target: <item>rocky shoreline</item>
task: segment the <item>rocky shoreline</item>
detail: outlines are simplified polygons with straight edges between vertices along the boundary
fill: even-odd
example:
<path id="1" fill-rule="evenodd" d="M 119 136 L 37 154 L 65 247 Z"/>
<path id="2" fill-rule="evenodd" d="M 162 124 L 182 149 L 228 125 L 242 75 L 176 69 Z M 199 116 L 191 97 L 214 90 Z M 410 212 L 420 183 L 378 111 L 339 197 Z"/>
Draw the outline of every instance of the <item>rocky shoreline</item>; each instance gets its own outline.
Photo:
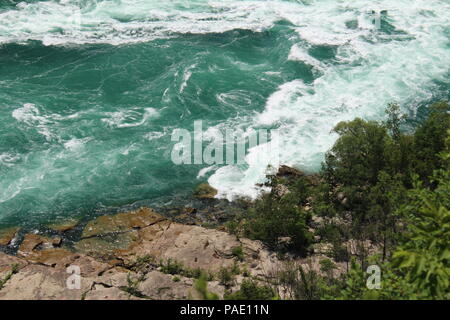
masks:
<path id="1" fill-rule="evenodd" d="M 244 269 L 246 276 L 265 277 L 277 268 L 278 259 L 259 242 L 246 239 L 239 239 L 225 232 L 192 225 L 185 225 L 171 221 L 149 208 L 141 208 L 134 211 L 99 217 L 89 222 L 83 230 L 81 239 L 71 248 L 63 246 L 61 236 L 48 237 L 40 234 L 26 234 L 18 249 L 16 256 L 0 253 L 0 299 L 180 299 L 195 298 L 197 294 L 193 288 L 195 277 L 200 271 L 212 275 L 223 269 L 239 268 Z M 78 266 L 81 272 L 81 289 L 69 289 L 66 282 L 69 276 L 66 269 L 71 266 Z M 217 279 L 207 283 L 210 290 L 222 297 L 226 290 L 232 290 L 229 285 L 221 284 Z M 17 231 L 12 229 L 2 233 L 2 244 L 12 241 Z M 237 287 L 245 276 L 236 276 L 233 286 Z M 71 226 L 67 225 L 59 229 L 61 233 L 69 230 Z"/>
<path id="2" fill-rule="evenodd" d="M 163 215 L 148 207 L 107 215 L 103 215 L 84 223 L 73 219 L 46 226 L 44 230 L 23 234 L 18 227 L 0 230 L 0 299 L 160 299 L 190 299 L 201 298 L 195 288 L 195 280 L 202 274 L 208 277 L 208 290 L 221 298 L 238 290 L 245 278 L 265 284 L 270 283 L 287 262 L 261 242 L 239 237 L 226 232 L 223 224 L 235 214 L 245 212 L 246 201 L 242 200 L 232 203 L 225 203 L 213 198 L 215 194 L 212 188 L 203 184 L 193 193 L 203 204 L 203 208 L 193 207 L 167 208 Z M 320 248 L 316 248 L 316 253 L 306 258 L 290 257 L 290 263 L 295 262 L 316 270 L 320 270 L 319 261 L 326 257 Z M 74 267 L 80 271 L 80 287 L 73 289 L 67 282 Z M 277 174 L 287 178 L 304 174 L 294 169 L 282 166 Z M 284 291 L 277 289 L 279 297 L 283 297 Z M 343 264 L 339 269 L 344 270 Z"/>

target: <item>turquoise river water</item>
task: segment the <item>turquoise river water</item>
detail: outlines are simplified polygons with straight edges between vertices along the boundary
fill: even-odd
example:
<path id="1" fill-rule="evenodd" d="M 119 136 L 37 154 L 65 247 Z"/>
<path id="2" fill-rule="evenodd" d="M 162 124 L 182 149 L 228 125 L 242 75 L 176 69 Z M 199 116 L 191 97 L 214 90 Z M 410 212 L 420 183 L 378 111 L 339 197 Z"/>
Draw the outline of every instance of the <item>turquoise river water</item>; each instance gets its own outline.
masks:
<path id="1" fill-rule="evenodd" d="M 445 0 L 378 0 L 309 0 L 239 1 L 69 0 L 25 1 L 1 0 L 0 5 L 0 226 L 37 224 L 69 217 L 84 216 L 138 202 L 155 203 L 189 195 L 195 185 L 206 180 L 219 191 L 218 197 L 231 199 L 240 195 L 254 197 L 258 194 L 257 183 L 262 181 L 269 160 L 245 165 L 175 165 L 170 158 L 174 143 L 170 136 L 176 128 L 192 130 L 194 120 L 203 120 L 204 131 L 234 129 L 275 128 L 282 132 L 281 162 L 308 171 L 318 170 L 325 154 L 337 137 L 329 132 L 337 122 L 358 117 L 383 121 L 385 107 L 390 102 L 398 102 L 411 119 L 421 120 L 430 102 L 449 98 L 450 2 Z M 265 159 L 259 148 L 249 150 L 251 157 Z"/>

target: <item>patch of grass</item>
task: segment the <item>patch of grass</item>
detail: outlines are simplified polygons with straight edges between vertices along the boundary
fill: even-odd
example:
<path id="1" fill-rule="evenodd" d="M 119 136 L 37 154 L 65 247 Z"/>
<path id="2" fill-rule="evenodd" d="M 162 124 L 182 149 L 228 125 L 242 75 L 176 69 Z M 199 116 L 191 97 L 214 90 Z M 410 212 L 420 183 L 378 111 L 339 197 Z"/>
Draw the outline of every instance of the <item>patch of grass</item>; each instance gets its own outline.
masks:
<path id="1" fill-rule="evenodd" d="M 241 272 L 239 265 L 236 261 L 235 261 L 231 269 L 231 273 L 234 275 L 239 275 Z"/>
<path id="2" fill-rule="evenodd" d="M 189 278 L 199 279 L 204 271 L 199 268 L 190 268 L 183 265 L 183 263 L 177 261 L 169 258 L 165 263 L 162 259 L 160 262 L 160 271 L 167 274 L 183 276 Z M 209 282 L 214 279 L 214 275 L 210 273 L 205 273 Z"/>
<path id="3" fill-rule="evenodd" d="M 259 285 L 255 281 L 249 280 L 244 280 L 239 291 L 231 294 L 225 295 L 225 300 L 273 300 L 277 298 L 276 294 L 272 288 L 268 286 Z"/>
<path id="4" fill-rule="evenodd" d="M 178 274 L 182 274 L 184 270 L 184 267 L 182 263 L 175 260 L 169 258 L 164 262 L 162 259 L 160 263 L 161 272 L 168 274 L 174 275 Z"/>
<path id="5" fill-rule="evenodd" d="M 0 280 L 0 290 L 3 289 L 4 285 L 9 281 L 12 276 L 12 275 L 16 274 L 19 270 L 19 265 L 17 264 L 13 264 L 12 266 L 11 264 L 11 269 L 4 278 Z"/>
<path id="6" fill-rule="evenodd" d="M 127 286 L 120 287 L 120 289 L 128 293 L 129 295 L 134 296 L 140 298 L 148 298 L 148 297 L 140 292 L 137 288 L 139 284 L 140 283 L 145 280 L 145 275 L 143 274 L 139 275 L 138 277 L 133 279 L 130 272 L 129 274 L 128 272 L 127 279 Z"/>
<path id="7" fill-rule="evenodd" d="M 242 262 L 244 260 L 245 256 L 244 254 L 242 245 L 235 247 L 232 250 L 232 255 L 238 259 L 238 260 Z"/>
<path id="8" fill-rule="evenodd" d="M 234 280 L 234 275 L 231 271 L 226 268 L 221 268 L 218 273 L 217 275 L 218 277 L 219 283 L 227 287 L 231 286 L 233 284 Z"/>
<path id="9" fill-rule="evenodd" d="M 154 265 L 155 267 L 155 259 L 153 256 L 149 255 L 145 255 L 143 256 L 137 257 L 136 261 L 129 266 L 129 269 L 138 273 L 147 273 Z"/>
<path id="10" fill-rule="evenodd" d="M 242 275 L 245 277 L 250 277 L 251 273 L 250 275 L 250 271 L 249 271 L 247 266 L 245 265 L 242 270 Z"/>

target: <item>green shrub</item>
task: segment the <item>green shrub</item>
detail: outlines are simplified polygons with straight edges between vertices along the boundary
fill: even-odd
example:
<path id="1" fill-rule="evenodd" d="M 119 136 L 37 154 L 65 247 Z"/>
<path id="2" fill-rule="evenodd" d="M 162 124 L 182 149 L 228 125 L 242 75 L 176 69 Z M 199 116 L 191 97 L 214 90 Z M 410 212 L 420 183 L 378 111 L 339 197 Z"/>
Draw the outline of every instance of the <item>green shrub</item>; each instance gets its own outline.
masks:
<path id="1" fill-rule="evenodd" d="M 160 264 L 161 272 L 172 275 L 181 274 L 184 270 L 183 264 L 182 263 L 169 258 L 166 262 L 162 261 L 161 262 Z"/>
<path id="2" fill-rule="evenodd" d="M 279 272 L 278 277 L 278 285 L 282 287 L 290 296 L 291 299 L 306 300 L 316 300 L 321 299 L 325 291 L 325 279 L 309 267 L 306 271 L 301 264 L 291 263 L 287 263 L 284 269 Z"/>
<path id="3" fill-rule="evenodd" d="M 320 266 L 320 270 L 325 273 L 328 274 L 337 268 L 335 264 L 329 259 L 324 259 L 319 262 Z"/>
<path id="4" fill-rule="evenodd" d="M 128 266 L 129 268 L 135 272 L 148 272 L 151 267 L 155 264 L 155 260 L 156 260 L 153 256 L 149 255 L 145 255 L 143 256 L 137 257 L 136 261 L 135 261 Z"/>
<path id="5" fill-rule="evenodd" d="M 333 129 L 340 136 L 332 148 L 326 155 L 324 170 L 325 176 L 330 184 L 341 184 L 351 186 L 355 186 L 374 185 L 377 181 L 379 172 L 387 166 L 386 145 L 389 138 L 386 128 L 374 121 L 366 121 L 358 118 L 349 122 L 341 122 Z"/>
<path id="6" fill-rule="evenodd" d="M 272 196 L 266 193 L 261 199 L 256 202 L 255 208 L 250 209 L 249 214 L 249 219 L 245 225 L 245 232 L 248 237 L 262 241 L 274 248 L 280 244 L 280 238 L 289 238 L 290 242 L 285 244 L 287 247 L 297 250 L 304 254 L 312 241 L 312 235 L 308 230 L 308 223 L 311 217 L 308 213 L 300 209 L 297 205 L 297 200 L 293 194 L 288 194 L 280 199 Z"/>
<path id="7" fill-rule="evenodd" d="M 226 268 L 221 267 L 217 275 L 218 277 L 219 283 L 227 287 L 232 285 L 234 281 L 234 276 L 232 272 Z"/>
<path id="8" fill-rule="evenodd" d="M 237 292 L 230 294 L 224 296 L 225 300 L 272 300 L 276 298 L 276 295 L 274 291 L 271 287 L 262 285 L 258 285 L 257 282 L 250 280 L 245 279 L 242 283 L 240 288 Z"/>
<path id="9" fill-rule="evenodd" d="M 245 256 L 243 250 L 242 245 L 235 247 L 232 250 L 232 255 L 238 259 L 239 261 L 243 261 Z"/>
<path id="10" fill-rule="evenodd" d="M 441 102 L 433 104 L 430 108 L 430 113 L 427 119 L 419 126 L 414 135 L 414 171 L 418 174 L 422 181 L 428 182 L 434 170 L 442 168 L 445 164 L 445 160 L 440 157 L 441 152 L 445 150 L 446 144 L 447 132 L 450 128 L 450 106 L 448 102 Z"/>

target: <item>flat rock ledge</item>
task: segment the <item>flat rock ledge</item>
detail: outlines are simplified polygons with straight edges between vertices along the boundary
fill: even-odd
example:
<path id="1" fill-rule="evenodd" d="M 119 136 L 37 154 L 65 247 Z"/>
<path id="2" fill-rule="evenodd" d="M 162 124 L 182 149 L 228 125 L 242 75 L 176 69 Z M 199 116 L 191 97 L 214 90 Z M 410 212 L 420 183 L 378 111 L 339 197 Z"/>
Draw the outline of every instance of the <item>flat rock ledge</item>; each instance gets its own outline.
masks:
<path id="1" fill-rule="evenodd" d="M 198 298 L 194 285 L 196 275 L 200 272 L 209 275 L 208 289 L 223 298 L 225 291 L 235 291 L 246 277 L 257 279 L 269 278 L 279 269 L 281 261 L 260 242 L 236 237 L 225 232 L 193 225 L 184 225 L 170 221 L 149 208 L 142 208 L 135 211 L 103 216 L 89 222 L 84 229 L 80 240 L 71 247 L 64 247 L 59 236 L 47 237 L 37 234 L 27 234 L 20 245 L 16 256 L 0 253 L 0 299 L 37 299 L 90 300 L 103 299 L 112 300 L 135 299 L 179 299 Z M 224 270 L 238 270 L 231 283 L 221 283 L 218 274 Z M 18 230 L 10 230 L 4 237 L 3 243 L 10 242 Z"/>

